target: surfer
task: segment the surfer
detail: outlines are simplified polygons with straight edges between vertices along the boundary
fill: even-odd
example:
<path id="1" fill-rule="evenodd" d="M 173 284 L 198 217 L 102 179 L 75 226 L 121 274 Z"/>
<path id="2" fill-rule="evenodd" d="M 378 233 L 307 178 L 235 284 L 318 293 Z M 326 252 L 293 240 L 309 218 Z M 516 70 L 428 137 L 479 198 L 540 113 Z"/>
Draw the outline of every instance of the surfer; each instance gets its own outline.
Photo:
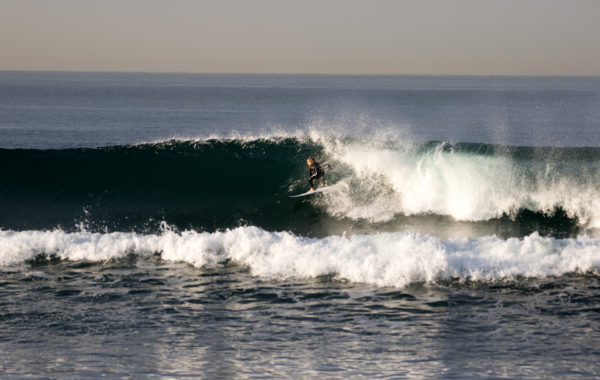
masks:
<path id="1" fill-rule="evenodd" d="M 315 161 L 313 157 L 309 157 L 307 160 L 307 164 L 309 168 L 309 177 L 308 181 L 310 185 L 310 189 L 308 192 L 314 192 L 314 186 L 313 181 L 323 178 L 325 174 L 323 167 L 327 167 L 330 168 L 330 165 L 325 163 L 321 164 Z M 323 179 L 324 186 L 327 186 L 327 182 Z"/>

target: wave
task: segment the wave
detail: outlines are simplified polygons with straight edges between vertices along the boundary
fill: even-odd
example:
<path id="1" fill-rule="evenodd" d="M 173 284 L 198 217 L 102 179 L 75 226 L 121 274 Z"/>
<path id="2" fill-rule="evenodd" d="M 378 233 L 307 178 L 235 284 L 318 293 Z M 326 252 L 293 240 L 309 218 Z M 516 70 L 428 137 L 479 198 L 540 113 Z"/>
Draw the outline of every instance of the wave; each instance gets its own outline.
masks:
<path id="1" fill-rule="evenodd" d="M 576 235 L 581 228 L 600 228 L 600 148 L 538 148 L 434 142 L 422 144 L 405 143 L 400 140 L 364 139 L 308 135 L 301 137 L 189 140 L 174 140 L 126 146 L 54 150 L 0 149 L 3 171 L 0 186 L 0 229 L 19 230 L 60 228 L 66 230 L 157 232 L 163 220 L 181 230 L 213 231 L 251 224 L 272 231 L 286 230 L 308 236 L 323 236 L 344 231 L 355 233 L 402 229 L 423 220 L 445 225 L 450 221 L 491 225 L 483 234 L 498 233 L 516 223 L 518 232 L 506 234 L 523 236 L 534 231 L 559 237 Z M 334 167 L 328 175 L 329 183 L 341 183 L 334 191 L 303 200 L 289 199 L 288 195 L 305 191 L 307 172 L 305 161 L 309 155 L 328 162 Z"/>
<path id="2" fill-rule="evenodd" d="M 231 261 L 248 268 L 254 276 L 278 280 L 330 276 L 342 280 L 386 286 L 404 287 L 414 283 L 442 284 L 449 281 L 508 281 L 526 277 L 549 277 L 574 273 L 598 275 L 600 267 L 600 240 L 587 237 L 572 239 L 559 239 L 543 237 L 536 233 L 522 238 L 501 239 L 496 237 L 444 239 L 407 232 L 382 233 L 369 235 L 331 236 L 321 239 L 301 237 L 288 232 L 270 232 L 251 226 L 211 233 L 191 231 L 177 233 L 166 228 L 162 234 L 141 234 L 130 232 L 95 233 L 87 232 L 68 233 L 61 230 L 47 231 L 0 231 L 0 266 L 14 266 L 36 259 L 38 264 L 43 258 L 56 257 L 65 260 L 98 262 L 116 259 L 129 255 L 145 256 L 159 253 L 162 260 L 187 263 L 199 268 L 209 268 Z"/>

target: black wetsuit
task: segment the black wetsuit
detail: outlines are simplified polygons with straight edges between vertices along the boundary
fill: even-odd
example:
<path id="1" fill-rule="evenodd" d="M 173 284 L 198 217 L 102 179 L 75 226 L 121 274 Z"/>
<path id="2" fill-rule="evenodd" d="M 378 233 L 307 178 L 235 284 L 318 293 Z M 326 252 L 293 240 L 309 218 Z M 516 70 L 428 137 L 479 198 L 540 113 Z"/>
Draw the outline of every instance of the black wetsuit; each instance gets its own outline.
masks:
<path id="1" fill-rule="evenodd" d="M 317 162 L 313 162 L 313 164 L 309 166 L 309 177 L 308 181 L 312 189 L 313 187 L 314 189 L 313 181 L 318 179 L 323 178 L 325 173 L 323 169 L 323 166 L 330 166 L 327 164 L 321 164 Z"/>

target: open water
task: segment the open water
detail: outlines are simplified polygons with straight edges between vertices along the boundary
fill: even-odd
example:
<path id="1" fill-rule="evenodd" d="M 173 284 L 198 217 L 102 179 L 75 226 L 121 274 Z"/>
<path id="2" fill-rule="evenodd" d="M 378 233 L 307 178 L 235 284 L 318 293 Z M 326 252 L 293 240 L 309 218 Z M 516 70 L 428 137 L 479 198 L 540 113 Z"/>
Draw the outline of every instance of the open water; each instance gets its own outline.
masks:
<path id="1" fill-rule="evenodd" d="M 246 378 L 596 378 L 600 367 L 600 77 L 420 77 L 0 72 L 0 370 L 5 378 L 159 377 Z M 326 176 L 332 190 L 302 199 L 288 196 L 308 190 L 306 157 L 331 164 Z"/>

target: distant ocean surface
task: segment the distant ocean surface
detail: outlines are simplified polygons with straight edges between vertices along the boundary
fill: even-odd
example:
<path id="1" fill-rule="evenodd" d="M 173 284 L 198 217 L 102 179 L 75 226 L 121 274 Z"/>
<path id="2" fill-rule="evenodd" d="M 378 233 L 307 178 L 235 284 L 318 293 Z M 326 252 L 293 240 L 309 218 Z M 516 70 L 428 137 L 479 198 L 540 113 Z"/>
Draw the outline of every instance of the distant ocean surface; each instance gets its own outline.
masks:
<path id="1" fill-rule="evenodd" d="M 0 72 L 0 370 L 3 378 L 161 377 L 244 378 L 593 378 L 600 370 L 600 77 L 461 77 Z M 308 190 L 306 157 L 330 164 L 326 177 L 332 190 L 301 199 L 288 197 Z"/>

